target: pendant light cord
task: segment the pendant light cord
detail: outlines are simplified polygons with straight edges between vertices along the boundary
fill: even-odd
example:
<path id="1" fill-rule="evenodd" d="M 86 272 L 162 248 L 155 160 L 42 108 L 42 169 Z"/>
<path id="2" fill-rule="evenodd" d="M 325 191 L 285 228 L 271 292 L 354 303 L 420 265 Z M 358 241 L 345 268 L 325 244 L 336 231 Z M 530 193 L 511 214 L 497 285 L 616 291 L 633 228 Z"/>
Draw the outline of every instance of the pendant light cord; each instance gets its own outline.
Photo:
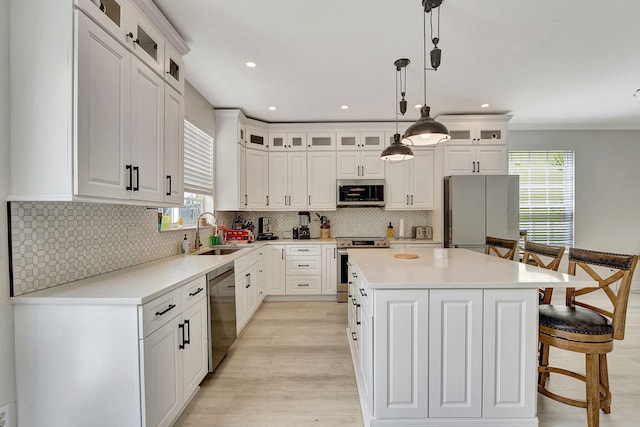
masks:
<path id="1" fill-rule="evenodd" d="M 424 84 L 424 102 L 423 107 L 426 107 L 427 101 L 427 78 L 426 45 L 426 12 L 423 17 L 423 62 Z"/>
<path id="2" fill-rule="evenodd" d="M 398 133 L 398 113 L 397 109 L 398 103 L 398 75 L 400 71 L 397 68 L 395 78 L 396 76 L 395 93 L 395 119 L 396 129 L 396 133 Z"/>

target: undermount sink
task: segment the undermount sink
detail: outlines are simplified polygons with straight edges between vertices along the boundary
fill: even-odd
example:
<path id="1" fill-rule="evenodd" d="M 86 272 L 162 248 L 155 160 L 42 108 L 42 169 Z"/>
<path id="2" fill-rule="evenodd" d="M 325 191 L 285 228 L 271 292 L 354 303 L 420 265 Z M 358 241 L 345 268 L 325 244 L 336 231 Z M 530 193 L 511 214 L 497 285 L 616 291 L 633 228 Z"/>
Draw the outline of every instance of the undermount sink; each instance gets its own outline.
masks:
<path id="1" fill-rule="evenodd" d="M 245 248 L 241 247 L 235 247 L 233 248 L 227 247 L 223 248 L 211 248 L 210 250 L 203 252 L 202 252 L 197 255 L 226 255 L 234 253 Z"/>

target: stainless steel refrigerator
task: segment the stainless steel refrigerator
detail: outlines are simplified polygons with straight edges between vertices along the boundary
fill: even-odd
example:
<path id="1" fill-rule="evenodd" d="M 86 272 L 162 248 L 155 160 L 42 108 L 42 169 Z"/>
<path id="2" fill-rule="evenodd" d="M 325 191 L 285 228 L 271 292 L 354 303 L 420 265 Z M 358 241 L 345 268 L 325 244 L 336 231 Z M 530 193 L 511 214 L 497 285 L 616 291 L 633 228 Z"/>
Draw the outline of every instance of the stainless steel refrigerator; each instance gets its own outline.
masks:
<path id="1" fill-rule="evenodd" d="M 480 251 L 484 250 L 486 236 L 518 240 L 519 236 L 519 175 L 460 175 L 444 177 L 444 246 L 449 248 L 458 247 Z"/>

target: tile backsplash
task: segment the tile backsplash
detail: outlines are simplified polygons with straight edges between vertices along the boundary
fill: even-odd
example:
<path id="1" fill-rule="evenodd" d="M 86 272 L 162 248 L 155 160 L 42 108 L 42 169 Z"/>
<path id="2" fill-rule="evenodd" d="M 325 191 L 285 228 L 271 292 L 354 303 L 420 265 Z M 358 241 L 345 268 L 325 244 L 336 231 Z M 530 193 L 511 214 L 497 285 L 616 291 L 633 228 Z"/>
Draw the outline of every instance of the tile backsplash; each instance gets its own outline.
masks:
<path id="1" fill-rule="evenodd" d="M 180 254 L 180 243 L 185 233 L 192 243 L 196 234 L 193 230 L 186 230 L 160 233 L 157 229 L 157 210 L 138 206 L 99 204 L 71 202 L 13 202 L 10 206 L 13 296 L 19 295 L 169 256 Z"/>
<path id="2" fill-rule="evenodd" d="M 179 254 L 181 242 L 185 233 L 192 244 L 195 238 L 195 229 L 157 232 L 157 210 L 136 206 L 67 202 L 11 202 L 10 207 L 10 222 L 12 262 L 12 295 L 17 296 L 92 276 Z M 425 211 L 385 211 L 380 208 L 346 208 L 335 211 L 317 212 L 328 217 L 331 224 L 331 237 L 373 237 L 386 235 L 387 224 L 391 222 L 397 234 L 399 219 L 404 219 L 407 232 L 415 225 L 430 225 L 432 212 Z M 257 233 L 258 217 L 267 216 L 272 219 L 274 233 L 282 238 L 290 238 L 292 228 L 298 225 L 298 212 L 216 212 L 218 222 L 230 226 L 234 218 L 239 215 L 255 224 Z M 312 210 L 310 229 L 312 238 L 319 237 L 320 232 L 318 219 Z"/>

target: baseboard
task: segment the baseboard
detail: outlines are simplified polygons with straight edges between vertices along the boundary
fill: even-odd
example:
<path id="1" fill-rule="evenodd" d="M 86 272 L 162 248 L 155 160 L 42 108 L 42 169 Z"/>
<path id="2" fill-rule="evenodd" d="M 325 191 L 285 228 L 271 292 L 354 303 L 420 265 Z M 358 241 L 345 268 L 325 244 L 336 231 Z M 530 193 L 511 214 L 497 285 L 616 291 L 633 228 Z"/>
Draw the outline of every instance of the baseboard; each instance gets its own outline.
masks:
<path id="1" fill-rule="evenodd" d="M 267 295 L 264 300 L 267 301 L 322 301 L 337 302 L 337 298 L 336 295 Z"/>

